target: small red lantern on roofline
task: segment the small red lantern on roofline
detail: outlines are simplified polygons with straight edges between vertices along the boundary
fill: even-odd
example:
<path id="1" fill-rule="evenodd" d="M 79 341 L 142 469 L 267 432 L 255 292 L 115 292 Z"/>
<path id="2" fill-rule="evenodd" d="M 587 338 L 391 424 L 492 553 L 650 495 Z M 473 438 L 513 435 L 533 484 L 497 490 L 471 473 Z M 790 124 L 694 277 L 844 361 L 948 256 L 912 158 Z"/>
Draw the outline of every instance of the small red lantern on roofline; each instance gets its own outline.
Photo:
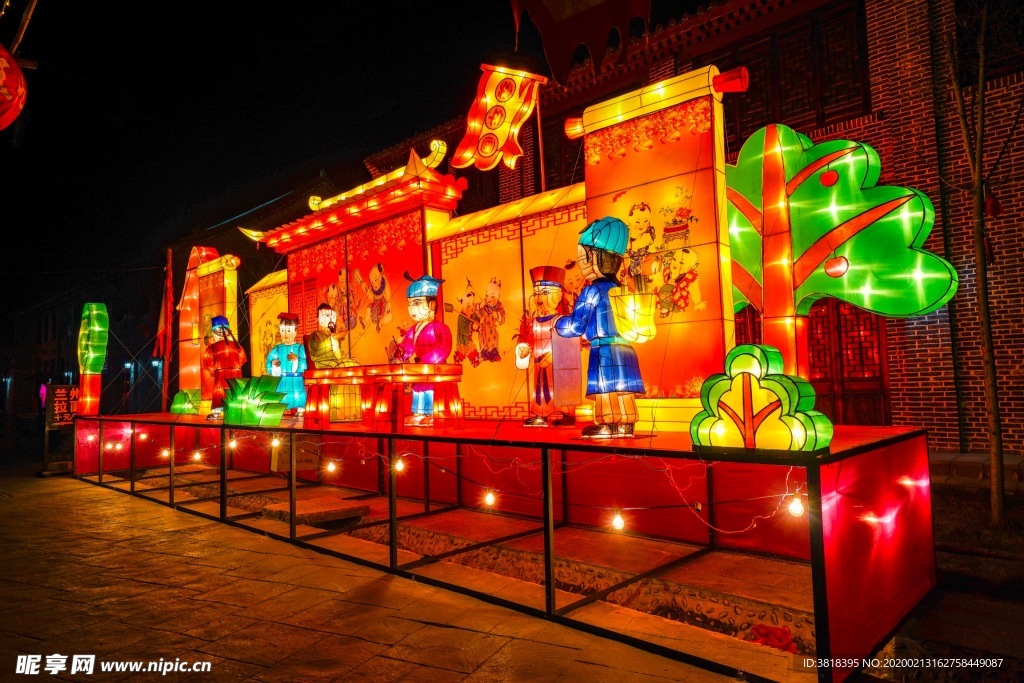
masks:
<path id="1" fill-rule="evenodd" d="M 0 130 L 7 128 L 18 116 L 24 107 L 27 96 L 26 82 L 23 74 L 15 59 L 1 43 L 0 45 Z"/>

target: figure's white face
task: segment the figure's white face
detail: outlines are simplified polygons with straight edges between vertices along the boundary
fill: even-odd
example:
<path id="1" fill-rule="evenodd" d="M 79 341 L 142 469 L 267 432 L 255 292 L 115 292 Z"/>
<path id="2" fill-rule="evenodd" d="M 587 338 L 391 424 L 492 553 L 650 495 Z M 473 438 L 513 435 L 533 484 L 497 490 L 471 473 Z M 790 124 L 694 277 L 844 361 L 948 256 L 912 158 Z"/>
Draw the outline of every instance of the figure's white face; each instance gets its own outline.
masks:
<path id="1" fill-rule="evenodd" d="M 333 323 L 336 323 L 336 312 L 328 309 L 318 311 L 318 322 L 321 329 L 329 329 Z"/>
<path id="2" fill-rule="evenodd" d="M 407 302 L 409 315 L 416 322 L 421 322 L 429 320 L 432 317 L 429 305 L 425 297 L 410 297 Z"/>
<path id="3" fill-rule="evenodd" d="M 289 323 L 281 323 L 279 326 L 279 330 L 282 342 L 285 344 L 290 344 L 294 343 L 296 336 L 296 325 Z"/>
<path id="4" fill-rule="evenodd" d="M 562 298 L 562 289 L 556 286 L 542 285 L 536 285 L 533 290 L 533 298 L 537 311 L 538 315 L 549 315 L 555 312 Z"/>
<path id="5" fill-rule="evenodd" d="M 214 327 L 212 330 L 213 335 L 217 340 L 221 340 L 225 338 L 227 333 L 227 328 L 221 327 Z"/>

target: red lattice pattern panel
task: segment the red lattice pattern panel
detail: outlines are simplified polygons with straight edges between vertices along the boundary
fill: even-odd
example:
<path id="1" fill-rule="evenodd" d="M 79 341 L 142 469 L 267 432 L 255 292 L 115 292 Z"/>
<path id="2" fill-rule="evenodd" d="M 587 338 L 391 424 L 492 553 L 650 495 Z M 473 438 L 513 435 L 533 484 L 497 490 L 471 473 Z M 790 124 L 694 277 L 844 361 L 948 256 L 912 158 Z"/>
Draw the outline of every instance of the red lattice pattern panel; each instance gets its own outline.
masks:
<path id="1" fill-rule="evenodd" d="M 576 221 L 585 215 L 585 203 L 579 202 L 553 212 L 547 212 L 533 215 L 521 220 L 515 219 L 454 236 L 441 242 L 441 262 L 442 266 L 459 255 L 464 250 L 470 247 L 501 239 L 508 240 L 518 240 L 522 237 L 526 237 L 549 227 L 553 227 Z"/>
<path id="2" fill-rule="evenodd" d="M 843 372 L 843 379 L 878 379 L 882 377 L 881 354 L 879 341 L 881 318 L 877 316 L 845 303 L 839 303 L 840 327 L 842 336 Z"/>
<path id="3" fill-rule="evenodd" d="M 512 420 L 519 421 L 525 419 L 529 414 L 529 404 L 525 402 L 519 402 L 515 403 L 510 406 L 475 406 L 471 403 L 463 399 L 463 411 L 465 419 L 498 420 Z"/>
<path id="4" fill-rule="evenodd" d="M 809 365 L 810 379 L 815 381 L 832 380 L 834 376 L 832 364 L 833 345 L 836 341 L 830 332 L 833 326 L 832 322 L 831 309 L 827 302 L 819 302 L 812 307 L 808 315 L 808 331 Z"/>

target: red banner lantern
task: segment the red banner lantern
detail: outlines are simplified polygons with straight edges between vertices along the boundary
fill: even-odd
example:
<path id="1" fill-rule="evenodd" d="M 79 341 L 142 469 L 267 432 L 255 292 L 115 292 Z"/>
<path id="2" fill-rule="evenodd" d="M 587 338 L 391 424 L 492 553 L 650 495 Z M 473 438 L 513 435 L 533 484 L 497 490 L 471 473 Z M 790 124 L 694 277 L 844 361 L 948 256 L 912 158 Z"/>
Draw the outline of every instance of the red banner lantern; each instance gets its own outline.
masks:
<path id="1" fill-rule="evenodd" d="M 27 95 L 26 82 L 23 74 L 15 59 L 1 43 L 0 45 L 0 130 L 7 128 L 18 116 L 24 107 Z"/>

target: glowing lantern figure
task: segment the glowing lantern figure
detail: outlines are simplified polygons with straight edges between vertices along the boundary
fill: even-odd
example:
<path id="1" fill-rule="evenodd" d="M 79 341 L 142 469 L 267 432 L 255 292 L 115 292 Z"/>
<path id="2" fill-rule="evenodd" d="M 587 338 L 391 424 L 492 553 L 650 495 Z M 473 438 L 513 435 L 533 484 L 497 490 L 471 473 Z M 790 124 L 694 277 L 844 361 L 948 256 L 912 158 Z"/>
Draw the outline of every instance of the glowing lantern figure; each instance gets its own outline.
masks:
<path id="1" fill-rule="evenodd" d="M 7 128 L 20 114 L 24 107 L 27 97 L 26 81 L 22 72 L 15 59 L 4 46 L 0 44 L 0 130 Z"/>
<path id="2" fill-rule="evenodd" d="M 480 170 L 485 171 L 494 168 L 500 160 L 510 169 L 514 169 L 518 158 L 524 151 L 517 138 L 521 126 L 528 119 L 539 99 L 539 86 L 548 83 L 545 77 L 505 68 L 483 64 L 481 68 L 484 72 L 479 83 L 476 99 L 467 117 L 468 125 L 466 134 L 456 149 L 452 163 L 455 168 L 463 168 L 473 164 Z"/>
<path id="3" fill-rule="evenodd" d="M 101 389 L 101 374 L 105 363 L 108 338 L 109 318 L 105 304 L 99 303 L 86 303 L 83 310 L 78 341 L 78 353 L 80 382 L 79 415 L 98 415 Z"/>

